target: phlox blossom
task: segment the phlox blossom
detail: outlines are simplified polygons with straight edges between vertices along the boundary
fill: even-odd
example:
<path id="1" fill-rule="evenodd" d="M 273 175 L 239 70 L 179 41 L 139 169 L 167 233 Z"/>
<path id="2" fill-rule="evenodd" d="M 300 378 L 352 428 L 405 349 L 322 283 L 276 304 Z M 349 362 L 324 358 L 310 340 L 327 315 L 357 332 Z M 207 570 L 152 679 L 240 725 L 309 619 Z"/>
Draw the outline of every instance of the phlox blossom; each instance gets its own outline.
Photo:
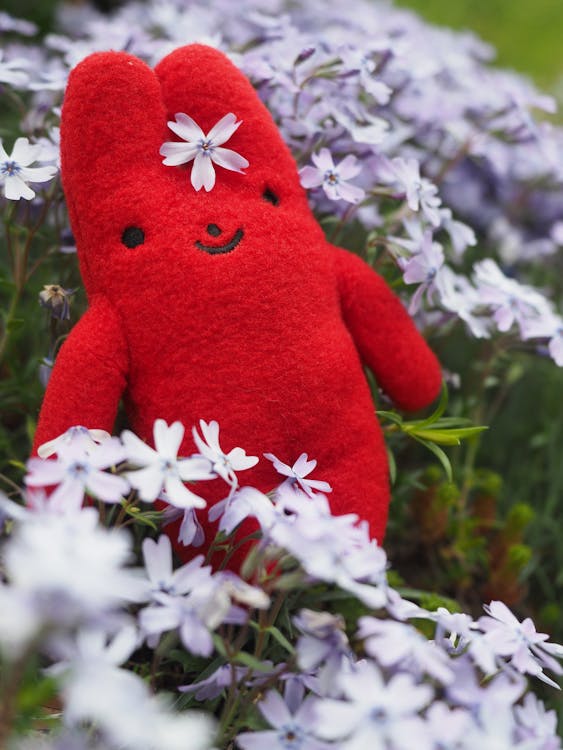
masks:
<path id="1" fill-rule="evenodd" d="M 31 458 L 27 463 L 28 473 L 24 480 L 27 486 L 33 488 L 57 485 L 49 499 L 50 506 L 56 510 L 76 509 L 81 506 L 86 491 L 90 493 L 103 502 L 114 503 L 120 502 L 123 497 L 129 490 L 129 483 L 126 478 L 104 471 L 121 462 L 124 457 L 123 449 L 117 438 L 108 438 L 98 445 L 86 435 L 67 443 L 63 434 L 55 446 L 58 454 L 56 460 L 45 460 L 41 458 Z"/>
<path id="2" fill-rule="evenodd" d="M 365 194 L 364 190 L 349 183 L 348 181 L 358 175 L 362 168 L 355 156 L 350 153 L 336 166 L 328 148 L 322 148 L 318 154 L 313 154 L 311 158 L 315 166 L 305 166 L 300 171 L 301 184 L 306 188 L 322 186 L 325 193 L 330 200 L 344 200 L 353 204 L 358 203 L 363 199 Z"/>
<path id="3" fill-rule="evenodd" d="M 0 138 L 0 180 L 4 185 L 4 196 L 10 200 L 17 200 L 23 198 L 30 200 L 35 197 L 35 191 L 30 188 L 28 183 L 40 183 L 47 182 L 53 178 L 57 172 L 56 166 L 31 167 L 32 162 L 38 161 L 42 148 L 39 144 L 30 144 L 27 138 L 21 137 L 16 139 L 12 152 L 8 154 L 4 148 Z"/>
<path id="4" fill-rule="evenodd" d="M 142 441 L 133 433 L 127 430 L 122 433 L 122 439 L 127 458 L 131 463 L 143 468 L 133 471 L 127 471 L 125 475 L 133 488 L 137 489 L 142 500 L 149 502 L 156 500 L 164 489 L 166 501 L 179 508 L 185 509 L 205 507 L 207 502 L 185 486 L 184 481 L 191 481 L 213 479 L 215 475 L 208 461 L 198 456 L 186 458 L 178 458 L 178 454 L 184 435 L 184 426 L 177 421 L 169 425 L 162 419 L 156 419 L 154 425 L 154 449 Z"/>
<path id="5" fill-rule="evenodd" d="M 168 141 L 160 147 L 160 154 L 166 158 L 162 162 L 168 166 L 175 166 L 189 162 L 194 161 L 191 174 L 191 183 L 197 192 L 203 187 L 207 191 L 211 191 L 215 184 L 216 177 L 213 163 L 228 170 L 243 173 L 243 169 L 249 166 L 248 160 L 233 150 L 224 148 L 222 144 L 229 140 L 243 122 L 236 120 L 236 116 L 231 112 L 222 117 L 206 135 L 197 123 L 185 113 L 176 113 L 175 122 L 169 121 L 167 126 L 185 142 Z"/>

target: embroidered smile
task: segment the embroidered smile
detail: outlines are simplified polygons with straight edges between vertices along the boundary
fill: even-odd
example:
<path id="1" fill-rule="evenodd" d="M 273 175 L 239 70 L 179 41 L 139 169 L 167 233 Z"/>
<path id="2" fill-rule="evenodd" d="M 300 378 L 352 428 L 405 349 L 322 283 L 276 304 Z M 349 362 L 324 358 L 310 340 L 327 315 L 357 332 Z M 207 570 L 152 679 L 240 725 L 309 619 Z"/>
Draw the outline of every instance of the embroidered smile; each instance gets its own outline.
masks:
<path id="1" fill-rule="evenodd" d="M 234 250 L 244 236 L 243 229 L 238 229 L 231 240 L 226 245 L 217 246 L 207 245 L 198 240 L 195 243 L 196 247 L 210 254 L 221 254 L 230 252 Z"/>

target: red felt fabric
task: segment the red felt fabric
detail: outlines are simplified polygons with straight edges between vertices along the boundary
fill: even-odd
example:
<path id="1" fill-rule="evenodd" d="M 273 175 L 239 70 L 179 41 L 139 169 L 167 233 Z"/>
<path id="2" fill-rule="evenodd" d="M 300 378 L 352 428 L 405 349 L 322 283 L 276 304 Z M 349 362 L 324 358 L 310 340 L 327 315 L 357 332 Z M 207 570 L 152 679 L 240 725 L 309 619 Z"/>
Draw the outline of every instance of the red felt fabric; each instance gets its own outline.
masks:
<path id="1" fill-rule="evenodd" d="M 198 44 L 174 51 L 153 70 L 127 53 L 97 53 L 82 61 L 71 74 L 63 107 L 61 131 L 63 179 L 82 272 L 91 307 L 62 348 L 56 362 L 40 417 L 35 447 L 76 423 L 111 431 L 119 398 L 122 393 L 132 429 L 150 443 L 154 419 L 181 420 L 187 428 L 183 453 L 194 452 L 189 428 L 201 418 L 219 420 L 223 448 L 241 446 L 254 456 L 267 451 L 292 464 L 303 450 L 320 461 L 314 477 L 329 481 L 335 489 L 329 499 L 334 513 L 355 512 L 369 521 L 373 537 L 383 539 L 389 495 L 385 448 L 361 362 L 373 369 L 384 390 L 404 409 L 417 409 L 431 402 L 440 390 L 440 367 L 397 299 L 365 263 L 349 253 L 329 245 L 308 206 L 292 156 L 250 83 L 221 52 Z M 187 113 L 206 131 L 230 111 L 244 122 L 226 145 L 250 160 L 245 176 L 216 167 L 216 186 L 210 193 L 194 191 L 189 181 L 191 166 L 165 167 L 158 150 L 164 141 L 175 139 L 165 122 L 178 112 Z M 240 479 L 269 491 L 280 479 L 265 459 Z M 196 240 L 209 245 L 224 245 L 240 229 L 245 235 L 231 253 L 211 255 L 197 248 Z M 121 244 L 123 230 L 131 225 L 144 229 L 145 242 L 132 250 Z M 207 493 L 211 502 L 221 498 L 226 486 L 216 479 Z M 262 198 L 267 187 L 281 199 L 276 207 Z M 215 239 L 205 229 L 215 223 L 223 233 Z"/>

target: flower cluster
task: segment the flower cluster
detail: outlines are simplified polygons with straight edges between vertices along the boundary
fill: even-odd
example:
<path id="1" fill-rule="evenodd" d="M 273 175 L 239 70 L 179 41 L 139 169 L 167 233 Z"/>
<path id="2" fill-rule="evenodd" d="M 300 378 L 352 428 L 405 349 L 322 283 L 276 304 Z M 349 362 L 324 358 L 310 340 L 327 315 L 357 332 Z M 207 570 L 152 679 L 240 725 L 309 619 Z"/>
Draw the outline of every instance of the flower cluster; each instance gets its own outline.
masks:
<path id="1" fill-rule="evenodd" d="M 478 619 L 440 607 L 433 612 L 406 599 L 387 581 L 387 558 L 355 516 L 332 517 L 327 502 L 328 483 L 309 477 L 318 466 L 303 453 L 291 466 L 269 453 L 264 456 L 280 474 L 280 483 L 267 494 L 239 483 L 238 474 L 259 461 L 237 446 L 226 454 L 220 446 L 218 424 L 203 422 L 192 432 L 197 453 L 179 458 L 184 425 L 156 420 L 153 449 L 127 430 L 120 438 L 76 427 L 48 444 L 27 464 L 27 510 L 3 498 L 0 509 L 15 527 L 0 547 L 5 582 L 0 585 L 0 656 L 11 676 L 3 690 L 21 690 L 39 652 L 49 665 L 42 678 L 54 685 L 62 705 L 62 724 L 38 745 L 29 737 L 26 747 L 171 750 L 221 747 L 299 749 L 412 748 L 413 737 L 426 750 L 514 747 L 523 750 L 558 750 L 554 714 L 528 689 L 527 676 L 558 687 L 550 675 L 562 675 L 563 648 L 538 631 L 529 617 L 521 622 L 501 601 L 492 601 Z M 234 552 L 241 522 L 254 518 L 260 530 L 239 572 L 213 569 L 191 544 L 184 548 L 190 562 L 176 564 L 168 535 L 145 535 L 138 558 L 126 527 L 133 518 L 139 531 L 151 516 L 143 507 L 160 498 L 195 515 L 206 512 L 205 481 L 223 481 L 225 499 L 208 511 L 219 524 L 216 539 L 207 541 L 208 555 L 218 544 Z M 3 693 L 3 743 L 20 741 L 14 709 L 18 695 Z M 148 689 L 143 673 L 152 687 L 178 693 L 177 708 Z M 198 703 L 205 713 L 185 709 Z M 120 513 L 106 515 L 107 503 Z"/>
<path id="2" fill-rule="evenodd" d="M 445 323 L 461 321 L 471 336 L 483 338 L 507 334 L 507 344 L 549 355 L 558 364 L 563 366 L 563 320 L 552 300 L 558 299 L 558 288 L 530 288 L 536 264 L 554 264 L 563 242 L 563 130 L 533 116 L 535 110 L 552 113 L 555 103 L 520 76 L 492 68 L 493 50 L 473 35 L 434 28 L 407 11 L 369 0 L 291 2 L 279 0 L 264 5 L 256 0 L 236 4 L 219 0 L 211 8 L 201 0 L 160 0 L 148 4 L 131 0 L 109 18 L 90 8 L 66 6 L 60 17 L 62 33 L 47 37 L 45 46 L 32 46 L 33 26 L 16 19 L 3 19 L 16 41 L 7 44 L 0 60 L 0 81 L 29 100 L 29 109 L 11 155 L 0 148 L 0 177 L 7 200 L 33 199 L 32 185 L 50 180 L 57 170 L 58 128 L 61 98 L 70 68 L 90 53 L 102 49 L 125 49 L 153 64 L 176 46 L 196 41 L 224 49 L 251 79 L 276 120 L 300 167 L 301 179 L 320 218 L 355 219 L 365 232 L 367 259 L 383 251 L 390 273 L 415 292 L 410 308 L 437 333 L 450 329 Z M 226 114 L 207 134 L 184 112 L 168 125 L 181 140 L 163 143 L 164 164 L 176 165 L 192 161 L 191 180 L 195 189 L 211 190 L 215 182 L 215 165 L 240 172 L 249 164 L 244 157 L 222 146 L 241 124 L 233 113 Z M 476 262 L 470 249 L 478 242 L 487 262 Z M 29 166 L 37 159 L 46 166 Z"/>

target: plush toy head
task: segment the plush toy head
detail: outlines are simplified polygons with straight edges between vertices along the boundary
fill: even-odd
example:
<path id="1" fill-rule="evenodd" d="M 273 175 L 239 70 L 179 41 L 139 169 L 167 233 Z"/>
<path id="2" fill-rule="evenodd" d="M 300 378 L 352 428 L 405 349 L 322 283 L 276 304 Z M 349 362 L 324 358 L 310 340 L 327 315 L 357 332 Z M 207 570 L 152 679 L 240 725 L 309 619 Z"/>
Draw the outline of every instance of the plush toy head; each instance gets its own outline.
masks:
<path id="1" fill-rule="evenodd" d="M 417 409 L 434 399 L 440 387 L 440 368 L 400 304 L 377 275 L 358 258 L 327 243 L 308 206 L 294 162 L 275 125 L 250 83 L 222 53 L 199 44 L 176 50 L 153 70 L 126 53 L 97 53 L 86 59 L 71 74 L 64 102 L 61 131 L 63 180 L 90 307 L 61 350 L 47 391 L 36 438 L 36 446 L 76 424 L 111 430 L 121 395 L 133 430 L 150 442 L 155 418 L 182 421 L 188 428 L 202 418 L 219 420 L 224 448 L 239 445 L 258 457 L 266 450 L 291 465 L 303 450 L 319 459 L 319 477 L 332 485 L 331 503 L 334 513 L 355 512 L 370 523 L 372 534 L 382 539 L 389 498 L 385 449 L 362 367 L 368 364 L 387 393 L 403 408 Z M 177 141 L 167 123 L 177 121 L 193 135 L 195 122 L 208 138 L 215 125 L 232 112 L 229 140 L 217 145 L 235 152 L 239 159 L 218 150 L 214 157 L 241 172 L 214 163 L 215 183 L 211 190 L 200 189 L 194 160 L 175 166 L 163 165 L 162 143 Z M 279 482 L 271 463 L 263 460 L 243 478 L 266 491 Z M 225 489 L 217 483 L 208 500 L 220 500 Z M 167 161 L 174 161 L 176 146 L 163 148 Z M 188 430 L 182 451 L 195 451 Z M 205 144 L 195 144 L 198 155 Z"/>

